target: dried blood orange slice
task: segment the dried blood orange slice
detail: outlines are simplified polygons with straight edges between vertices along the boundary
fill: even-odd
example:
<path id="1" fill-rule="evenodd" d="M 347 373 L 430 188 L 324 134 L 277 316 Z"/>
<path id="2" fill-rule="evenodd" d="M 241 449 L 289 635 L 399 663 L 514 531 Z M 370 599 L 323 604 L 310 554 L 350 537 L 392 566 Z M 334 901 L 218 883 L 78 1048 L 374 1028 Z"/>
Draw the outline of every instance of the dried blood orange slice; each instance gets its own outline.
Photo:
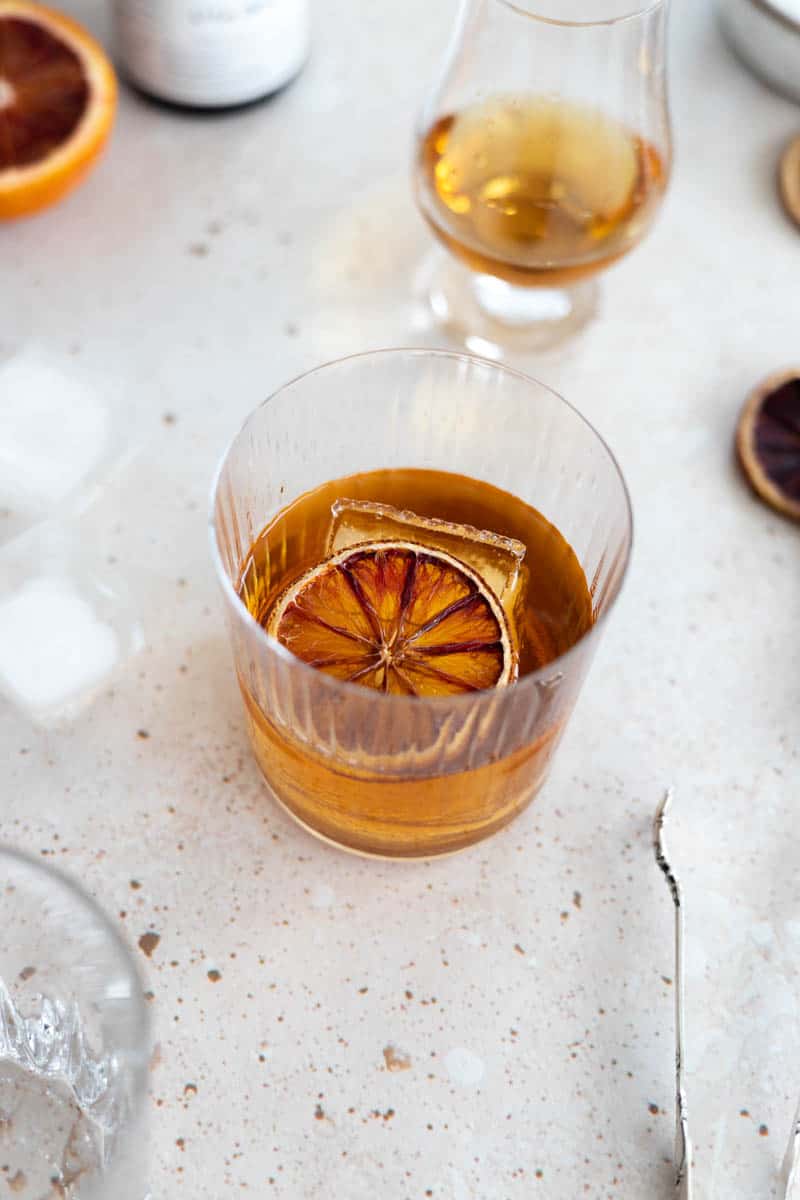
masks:
<path id="1" fill-rule="evenodd" d="M 504 609 L 477 572 L 445 552 L 398 540 L 368 543 L 333 554 L 308 571 L 279 597 L 266 630 L 302 661 L 334 677 L 386 693 L 428 697 L 466 693 L 506 685 L 517 677 L 517 659 Z"/>
<path id="2" fill-rule="evenodd" d="M 800 371 L 790 370 L 773 375 L 753 390 L 743 409 L 737 429 L 737 448 L 741 463 L 755 491 L 773 507 L 800 521 Z"/>
<path id="3" fill-rule="evenodd" d="M 82 178 L 101 150 L 110 132 L 116 105 L 116 81 L 114 71 L 103 49 L 79 23 L 32 0 L 0 0 L 0 219 L 27 215 L 56 201 Z"/>

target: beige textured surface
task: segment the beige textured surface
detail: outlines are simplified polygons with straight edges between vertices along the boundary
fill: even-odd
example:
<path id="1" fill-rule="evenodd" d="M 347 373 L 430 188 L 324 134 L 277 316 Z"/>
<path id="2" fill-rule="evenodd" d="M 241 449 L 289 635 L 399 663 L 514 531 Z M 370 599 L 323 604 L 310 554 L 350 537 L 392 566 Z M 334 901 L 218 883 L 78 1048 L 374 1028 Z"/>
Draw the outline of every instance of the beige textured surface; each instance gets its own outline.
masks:
<path id="1" fill-rule="evenodd" d="M 83 567 L 98 565 L 125 594 L 145 640 L 80 715 L 45 729 L 0 700 L 1 836 L 70 868 L 122 923 L 133 947 L 148 930 L 161 935 L 146 967 L 161 1050 L 152 1078 L 155 1198 L 252 1196 L 473 1200 L 667 1197 L 672 1133 L 671 910 L 650 854 L 649 821 L 665 783 L 677 788 L 672 849 L 688 902 L 689 1090 L 701 1197 L 769 1196 L 800 1089 L 798 824 L 800 671 L 798 530 L 754 500 L 732 461 L 732 435 L 741 400 L 755 380 L 797 357 L 799 239 L 774 194 L 777 153 L 800 124 L 800 110 L 751 81 L 723 47 L 705 0 L 676 0 L 673 59 L 677 162 L 674 185 L 652 238 L 606 278 L 602 316 L 574 347 L 523 365 L 563 392 L 608 435 L 632 486 L 638 537 L 631 576 L 541 802 L 500 837 L 453 860 L 409 867 L 358 862 L 313 843 L 268 802 L 248 754 L 206 543 L 205 508 L 214 461 L 244 415 L 284 379 L 327 358 L 378 345 L 437 340 L 414 329 L 408 280 L 429 239 L 411 204 L 407 170 L 413 116 L 441 53 L 453 6 L 413 0 L 336 0 L 315 6 L 315 55 L 296 85 L 265 107 L 205 120 L 154 107 L 125 91 L 113 145 L 102 167 L 65 205 L 29 223 L 0 229 L 1 349 L 39 354 L 65 377 L 78 373 L 105 399 L 117 441 L 97 490 L 63 511 Z M 102 34 L 101 3 L 64 3 Z"/>

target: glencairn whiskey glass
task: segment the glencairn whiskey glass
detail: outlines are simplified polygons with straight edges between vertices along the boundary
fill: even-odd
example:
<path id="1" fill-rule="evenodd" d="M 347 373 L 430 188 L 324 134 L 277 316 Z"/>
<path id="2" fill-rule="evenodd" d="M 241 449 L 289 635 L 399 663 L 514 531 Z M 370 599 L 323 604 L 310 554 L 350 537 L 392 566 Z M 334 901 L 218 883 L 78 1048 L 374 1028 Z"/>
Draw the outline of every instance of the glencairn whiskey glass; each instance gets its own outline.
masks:
<path id="1" fill-rule="evenodd" d="M 668 0 L 464 0 L 442 74 L 420 116 L 415 163 L 416 196 L 422 213 L 447 252 L 425 271 L 424 286 L 434 317 L 477 353 L 498 358 L 508 350 L 544 349 L 575 333 L 594 315 L 597 296 L 596 275 L 632 249 L 647 232 L 660 206 L 670 174 L 671 148 L 665 53 Z"/>

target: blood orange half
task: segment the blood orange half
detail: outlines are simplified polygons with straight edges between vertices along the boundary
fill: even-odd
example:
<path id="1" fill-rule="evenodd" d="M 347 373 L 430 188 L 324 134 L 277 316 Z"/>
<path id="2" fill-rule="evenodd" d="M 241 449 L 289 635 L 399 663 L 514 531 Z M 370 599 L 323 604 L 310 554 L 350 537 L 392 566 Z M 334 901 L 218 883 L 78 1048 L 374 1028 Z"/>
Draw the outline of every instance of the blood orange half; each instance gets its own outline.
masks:
<path id="1" fill-rule="evenodd" d="M 266 631 L 307 664 L 330 675 L 385 693 L 428 697 L 469 693 L 505 685 L 516 679 L 518 664 L 506 615 L 494 593 L 473 570 L 449 554 L 403 541 L 381 541 L 343 550 L 322 561 L 293 584 L 278 598 Z"/>
<path id="2" fill-rule="evenodd" d="M 57 201 L 85 175 L 105 144 L 112 125 L 116 104 L 116 81 L 114 71 L 103 49 L 83 27 L 65 16 L 30 0 L 0 0 L 0 220 L 27 215 Z"/>

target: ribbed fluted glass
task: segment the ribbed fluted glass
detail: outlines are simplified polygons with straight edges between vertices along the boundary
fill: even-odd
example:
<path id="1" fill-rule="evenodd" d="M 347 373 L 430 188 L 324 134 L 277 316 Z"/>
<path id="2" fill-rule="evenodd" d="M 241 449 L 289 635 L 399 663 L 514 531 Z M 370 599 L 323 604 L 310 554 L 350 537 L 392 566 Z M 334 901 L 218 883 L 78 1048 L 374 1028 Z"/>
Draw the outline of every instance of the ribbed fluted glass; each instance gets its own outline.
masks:
<path id="1" fill-rule="evenodd" d="M 283 387 L 248 418 L 222 461 L 212 500 L 212 548 L 224 594 L 234 658 L 256 757 L 273 794 L 300 822 L 322 837 L 362 853 L 411 858 L 457 850 L 499 829 L 527 805 L 541 785 L 626 570 L 631 542 L 631 514 L 625 483 L 607 446 L 580 414 L 550 389 L 519 373 L 478 358 L 431 350 L 389 350 L 345 359 L 314 370 Z M 591 589 L 596 622 L 568 652 L 505 689 L 433 699 L 381 694 L 328 676 L 299 661 L 256 623 L 237 594 L 239 576 L 253 542 L 270 519 L 290 501 L 332 479 L 392 466 L 456 472 L 495 485 L 537 509 L 555 525 L 576 553 Z"/>

